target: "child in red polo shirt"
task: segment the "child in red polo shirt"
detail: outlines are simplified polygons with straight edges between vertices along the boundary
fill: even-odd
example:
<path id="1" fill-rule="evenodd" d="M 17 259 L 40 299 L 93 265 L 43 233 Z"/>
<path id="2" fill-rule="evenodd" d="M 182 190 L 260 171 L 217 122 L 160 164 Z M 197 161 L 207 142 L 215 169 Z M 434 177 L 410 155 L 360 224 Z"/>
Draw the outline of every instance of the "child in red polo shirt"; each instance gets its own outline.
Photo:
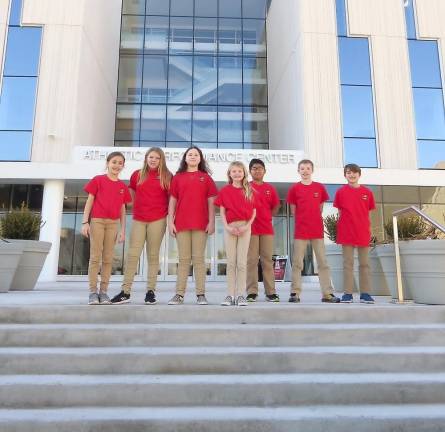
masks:
<path id="1" fill-rule="evenodd" d="M 370 283 L 370 274 L 368 253 L 371 239 L 370 219 L 369 212 L 375 209 L 375 203 L 373 194 L 371 190 L 359 184 L 359 180 L 361 175 L 361 168 L 355 164 L 349 164 L 344 167 L 344 175 L 348 183 L 337 191 L 334 201 L 334 207 L 338 208 L 340 216 L 337 226 L 337 243 L 342 245 L 344 266 L 344 294 L 341 300 L 342 303 L 353 303 L 353 278 L 354 248 L 357 248 L 359 263 L 360 302 L 374 304 L 374 300 L 369 293 L 371 288 Z"/>
<path id="2" fill-rule="evenodd" d="M 131 202 L 132 198 L 126 185 L 118 177 L 125 165 L 125 156 L 120 152 L 111 152 L 106 159 L 107 174 L 95 176 L 84 188 L 88 195 L 83 214 L 82 235 L 90 238 L 90 254 L 88 274 L 90 290 L 89 305 L 104 304 L 110 304 L 110 300 L 107 294 L 108 287 L 112 269 L 112 263 L 116 238 L 120 242 L 125 241 L 125 225 L 126 211 L 125 204 Z M 99 266 L 101 277 L 99 294 L 97 290 Z M 121 229 L 118 237 L 119 221 Z"/>
<path id="3" fill-rule="evenodd" d="M 324 186 L 320 183 L 312 181 L 313 166 L 313 162 L 307 159 L 299 161 L 298 168 L 298 172 L 302 180 L 296 184 L 288 191 L 287 201 L 291 206 L 291 211 L 295 218 L 294 244 L 292 266 L 292 281 L 291 292 L 289 302 L 294 303 L 300 302 L 300 296 L 302 287 L 301 273 L 303 269 L 303 262 L 308 243 L 312 245 L 317 260 L 320 285 L 322 292 L 322 302 L 333 303 L 337 303 L 341 300 L 334 295 L 331 284 L 330 271 L 325 254 L 323 221 L 322 216 L 323 203 L 329 199 L 328 194 Z"/>
<path id="4" fill-rule="evenodd" d="M 252 179 L 250 185 L 255 192 L 256 208 L 256 217 L 252 224 L 250 241 L 247 262 L 247 302 L 255 302 L 258 295 L 258 260 L 260 257 L 263 278 L 263 282 L 266 296 L 266 301 L 273 302 L 279 302 L 279 297 L 276 293 L 275 284 L 275 279 L 272 256 L 273 256 L 273 250 L 274 230 L 271 218 L 277 214 L 280 206 L 280 202 L 277 191 L 271 184 L 264 182 L 264 178 L 266 171 L 264 162 L 260 159 L 252 159 L 249 164 L 249 169 Z"/>
<path id="5" fill-rule="evenodd" d="M 195 146 L 190 146 L 183 155 L 178 171 L 171 181 L 168 215 L 169 232 L 177 241 L 179 261 L 176 288 L 176 293 L 168 304 L 173 305 L 183 304 L 190 264 L 192 261 L 196 287 L 197 303 L 201 305 L 208 304 L 205 295 L 205 281 L 206 273 L 204 256 L 207 240 L 207 236 L 213 234 L 215 229 L 215 218 L 214 199 L 217 194 L 217 188 L 210 175 L 210 170 L 200 149 Z"/>
<path id="6" fill-rule="evenodd" d="M 224 306 L 236 305 L 241 306 L 246 306 L 247 302 L 245 296 L 246 287 L 247 257 L 251 233 L 251 226 L 256 214 L 254 193 L 248 181 L 248 173 L 243 163 L 237 161 L 230 164 L 227 172 L 228 184 L 221 189 L 214 204 L 220 207 L 221 218 L 224 225 L 224 237 L 227 259 L 227 271 L 228 295 L 221 304 Z"/>
<path id="7" fill-rule="evenodd" d="M 134 171 L 130 179 L 130 190 L 134 199 L 133 216 L 129 246 L 126 259 L 124 278 L 121 292 L 111 299 L 111 303 L 116 304 L 129 303 L 131 290 L 138 263 L 144 244 L 146 244 L 148 268 L 147 288 L 145 298 L 145 304 L 153 305 L 157 303 L 155 293 L 159 264 L 159 251 L 166 229 L 166 219 L 168 212 L 169 187 L 172 175 L 167 166 L 164 152 L 159 148 L 153 147 L 146 152 L 142 168 Z"/>

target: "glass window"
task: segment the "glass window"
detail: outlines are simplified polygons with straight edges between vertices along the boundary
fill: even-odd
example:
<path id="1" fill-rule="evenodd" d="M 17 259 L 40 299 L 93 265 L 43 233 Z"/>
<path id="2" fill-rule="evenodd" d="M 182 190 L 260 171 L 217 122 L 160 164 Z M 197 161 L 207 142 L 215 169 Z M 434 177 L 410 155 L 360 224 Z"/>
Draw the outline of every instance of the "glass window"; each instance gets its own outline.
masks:
<path id="1" fill-rule="evenodd" d="M 260 20 L 245 19 L 243 22 L 243 55 L 265 57 L 266 55 L 266 28 L 264 20 Z"/>
<path id="2" fill-rule="evenodd" d="M 195 18 L 194 39 L 194 54 L 217 54 L 217 18 Z"/>
<path id="3" fill-rule="evenodd" d="M 143 105 L 141 115 L 141 128 L 140 139 L 148 141 L 165 141 L 166 125 L 166 105 Z"/>
<path id="4" fill-rule="evenodd" d="M 11 191 L 12 187 L 11 185 L 4 184 L 0 184 L 0 212 L 2 212 L 6 210 L 9 210 L 10 206 Z"/>
<path id="5" fill-rule="evenodd" d="M 437 41 L 413 40 L 408 41 L 409 47 L 409 55 L 411 66 L 412 87 L 426 87 L 441 88 L 442 84 Z"/>
<path id="6" fill-rule="evenodd" d="M 420 196 L 422 204 L 445 204 L 445 186 L 439 186 L 435 187 L 420 187 Z"/>
<path id="7" fill-rule="evenodd" d="M 122 11 L 123 14 L 136 15 L 142 15 L 142 17 L 145 13 L 145 0 L 123 0 Z"/>
<path id="8" fill-rule="evenodd" d="M 413 0 L 409 0 L 405 6 L 405 13 L 406 23 L 407 37 L 410 39 L 416 39 L 416 25 L 415 14 L 413 4 Z"/>
<path id="9" fill-rule="evenodd" d="M 242 108 L 238 106 L 230 107 L 221 107 L 220 105 L 218 115 L 218 142 L 228 142 L 241 143 L 243 140 L 243 131 Z M 242 148 L 242 144 L 240 147 L 237 143 L 237 148 Z M 218 146 L 225 149 L 227 147 Z"/>
<path id="10" fill-rule="evenodd" d="M 21 24 L 22 1 L 23 0 L 11 0 L 11 7 L 10 14 L 9 25 L 20 26 Z"/>
<path id="11" fill-rule="evenodd" d="M 420 139 L 445 139 L 445 114 L 444 109 L 443 94 L 441 89 L 436 89 L 414 88 L 413 90 L 415 111 L 416 115 L 416 121 L 417 137 Z"/>
<path id="12" fill-rule="evenodd" d="M 0 160 L 7 161 L 29 161 L 31 156 L 32 132 L 22 131 L 0 131 Z"/>
<path id="13" fill-rule="evenodd" d="M 217 17 L 218 15 L 217 4 L 217 0 L 195 0 L 195 16 L 213 17 Z"/>
<path id="14" fill-rule="evenodd" d="M 268 127 L 267 108 L 251 107 L 244 107 L 244 143 L 268 143 Z"/>
<path id="15" fill-rule="evenodd" d="M 200 141 L 205 142 L 217 142 L 217 107 L 213 106 L 194 106 L 193 111 L 193 128 L 192 135 L 193 141 L 198 142 Z"/>
<path id="16" fill-rule="evenodd" d="M 221 0 L 219 2 L 219 16 L 222 17 L 241 17 L 241 0 L 225 0 L 221 1 Z"/>
<path id="17" fill-rule="evenodd" d="M 169 0 L 147 0 L 147 7 L 146 11 L 147 15 L 164 15 L 168 16 L 169 14 L 169 10 L 170 4 Z"/>
<path id="18" fill-rule="evenodd" d="M 242 28 L 241 19 L 219 19 L 218 44 L 218 51 L 220 55 L 241 55 L 242 53 L 241 37 L 242 33 Z"/>
<path id="19" fill-rule="evenodd" d="M 415 186 L 383 186 L 383 196 L 384 202 L 389 203 L 405 203 L 407 204 L 416 203 L 416 205 L 420 202 L 419 187 Z"/>
<path id="20" fill-rule="evenodd" d="M 170 11 L 171 16 L 193 16 L 194 13 L 193 8 L 193 0 L 171 0 L 171 4 Z"/>
<path id="21" fill-rule="evenodd" d="M 338 38 L 339 46 L 340 70 L 341 84 L 358 85 L 371 85 L 371 75 L 369 47 L 368 39 L 364 38 L 351 38 L 341 37 Z"/>
<path id="22" fill-rule="evenodd" d="M 242 12 L 244 18 L 257 18 L 266 19 L 267 5 L 268 0 L 243 0 L 242 5 Z"/>
<path id="23" fill-rule="evenodd" d="M 168 93 L 168 102 L 171 103 L 181 104 L 185 103 L 188 104 L 192 103 L 192 87 L 193 65 L 193 57 L 189 56 L 170 56 L 169 61 L 170 61 L 169 68 L 168 84 L 169 88 Z"/>
<path id="24" fill-rule="evenodd" d="M 140 112 L 141 108 L 140 105 L 133 105 L 117 104 L 116 125 L 115 140 L 122 140 L 139 141 L 140 119 Z"/>
<path id="25" fill-rule="evenodd" d="M 142 69 L 143 61 L 142 56 L 133 56 L 121 55 L 120 57 L 119 72 L 118 93 L 117 102 L 141 102 L 142 78 Z"/>
<path id="26" fill-rule="evenodd" d="M 128 53 L 132 53 L 134 54 L 142 51 L 143 47 L 144 33 L 144 16 L 122 16 L 121 41 L 120 46 L 121 52 Z"/>
<path id="27" fill-rule="evenodd" d="M 144 60 L 143 79 L 142 102 L 147 103 L 166 103 L 167 97 L 167 75 L 168 69 L 167 64 L 168 60 L 168 56 L 157 56 L 152 55 L 148 56 L 145 56 Z"/>
<path id="28" fill-rule="evenodd" d="M 43 191 L 43 185 L 30 185 L 29 190 L 29 196 L 28 207 L 32 210 L 40 211 L 42 207 Z"/>
<path id="29" fill-rule="evenodd" d="M 445 169 L 445 141 L 427 140 L 418 140 L 418 154 L 419 168 L 441 169 Z"/>
<path id="30" fill-rule="evenodd" d="M 344 164 L 355 163 L 362 167 L 378 167 L 376 149 L 376 139 L 371 139 L 345 138 L 344 141 Z"/>
<path id="31" fill-rule="evenodd" d="M 191 142 L 191 105 L 170 105 L 167 109 L 167 141 L 182 141 Z"/>
<path id="32" fill-rule="evenodd" d="M 182 17 L 170 18 L 170 54 L 190 54 L 193 50 L 193 18 Z"/>
<path id="33" fill-rule="evenodd" d="M 233 57 L 219 58 L 219 65 L 218 100 L 219 104 L 236 105 L 242 105 L 242 60 L 239 58 Z"/>
<path id="34" fill-rule="evenodd" d="M 154 16 L 146 17 L 145 28 L 145 45 L 144 49 L 146 53 L 161 54 L 166 54 L 168 51 L 169 17 Z"/>
<path id="35" fill-rule="evenodd" d="M 342 100 L 343 122 L 343 131 L 345 137 L 375 137 L 374 124 L 374 117 L 372 91 L 371 87 L 351 86 L 342 86 Z"/>
<path id="36" fill-rule="evenodd" d="M 337 32 L 339 36 L 347 36 L 347 20 L 346 7 L 345 0 L 336 0 L 336 8 L 337 28 Z"/>
<path id="37" fill-rule="evenodd" d="M 0 130 L 32 130 L 33 126 L 35 105 L 36 89 L 36 85 L 37 79 L 29 77 L 4 77 L 1 97 L 0 102 Z"/>
<path id="38" fill-rule="evenodd" d="M 41 31 L 41 27 L 30 27 L 24 28 L 14 27 L 10 27 L 8 31 L 7 47 L 5 60 L 4 75 L 27 76 L 37 76 L 38 74 L 40 55 Z"/>
<path id="39" fill-rule="evenodd" d="M 217 104 L 217 57 L 195 56 L 194 59 L 194 71 L 193 94 L 193 102 L 199 104 Z"/>
<path id="40" fill-rule="evenodd" d="M 23 204 L 27 205 L 28 201 L 28 185 L 20 184 L 14 184 L 12 190 L 12 208 L 20 208 Z"/>
<path id="41" fill-rule="evenodd" d="M 267 78 L 266 73 L 267 63 L 266 59 L 260 58 L 244 58 L 243 63 L 243 105 L 260 105 L 267 106 Z"/>

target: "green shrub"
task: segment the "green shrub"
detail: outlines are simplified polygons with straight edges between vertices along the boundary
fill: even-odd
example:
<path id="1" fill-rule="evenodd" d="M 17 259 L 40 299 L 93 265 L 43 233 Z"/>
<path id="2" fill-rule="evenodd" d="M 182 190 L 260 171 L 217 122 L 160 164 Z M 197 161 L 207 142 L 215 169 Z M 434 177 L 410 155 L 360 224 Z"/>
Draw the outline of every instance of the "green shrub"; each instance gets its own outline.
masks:
<path id="1" fill-rule="evenodd" d="M 328 237 L 332 242 L 336 242 L 337 236 L 337 224 L 339 219 L 339 215 L 337 214 L 335 215 L 330 215 L 323 218 L 324 225 L 325 229 L 325 232 Z"/>
<path id="2" fill-rule="evenodd" d="M 32 213 L 23 203 L 21 208 L 15 209 L 3 215 L 0 220 L 0 232 L 2 237 L 10 239 L 38 240 L 40 229 L 43 225 L 41 216 L 40 214 Z"/>
<path id="3" fill-rule="evenodd" d="M 435 231 L 432 227 L 419 216 L 406 216 L 398 219 L 398 234 L 399 240 L 410 240 L 419 239 L 436 238 Z M 385 223 L 384 227 L 387 237 L 392 240 L 394 239 L 393 223 L 391 219 Z"/>

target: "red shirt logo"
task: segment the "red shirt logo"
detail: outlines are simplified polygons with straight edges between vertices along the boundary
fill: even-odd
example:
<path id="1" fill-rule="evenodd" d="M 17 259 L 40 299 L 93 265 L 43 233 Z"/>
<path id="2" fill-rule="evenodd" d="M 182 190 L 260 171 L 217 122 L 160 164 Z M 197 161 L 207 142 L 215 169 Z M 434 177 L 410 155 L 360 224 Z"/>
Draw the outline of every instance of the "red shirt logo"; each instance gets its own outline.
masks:
<path id="1" fill-rule="evenodd" d="M 368 195 L 364 194 L 363 196 L 362 194 L 362 199 L 366 201 L 367 199 L 368 201 Z"/>
<path id="2" fill-rule="evenodd" d="M 201 177 L 198 179 L 202 182 L 204 182 L 204 177 Z"/>
<path id="3" fill-rule="evenodd" d="M 122 196 L 124 193 L 124 189 L 120 189 L 119 192 Z"/>
<path id="4" fill-rule="evenodd" d="M 314 192 L 314 198 L 319 198 L 319 193 L 318 192 Z"/>

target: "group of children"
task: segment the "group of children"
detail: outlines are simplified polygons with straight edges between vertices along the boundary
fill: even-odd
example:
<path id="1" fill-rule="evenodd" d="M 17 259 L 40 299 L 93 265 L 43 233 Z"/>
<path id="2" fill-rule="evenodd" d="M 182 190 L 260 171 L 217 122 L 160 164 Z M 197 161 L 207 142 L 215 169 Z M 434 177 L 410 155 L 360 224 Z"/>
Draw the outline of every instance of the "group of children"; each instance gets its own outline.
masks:
<path id="1" fill-rule="evenodd" d="M 167 304 L 176 306 L 183 303 L 191 263 L 194 270 L 197 304 L 208 305 L 205 293 L 205 253 L 207 237 L 215 232 L 215 206 L 219 207 L 224 230 L 224 239 L 227 258 L 227 277 L 228 293 L 221 306 L 245 306 L 258 298 L 258 258 L 261 262 L 266 301 L 280 302 L 276 291 L 272 257 L 274 233 L 272 219 L 281 206 L 275 187 L 263 181 L 266 171 L 264 161 L 253 158 L 248 165 L 252 181 L 248 182 L 248 171 L 242 162 L 232 162 L 227 169 L 227 184 L 218 191 L 205 158 L 198 147 L 192 146 L 185 151 L 175 176 L 168 170 L 164 153 L 161 148 L 153 147 L 146 152 L 142 168 L 131 174 L 129 188 L 118 178 L 126 162 L 122 152 L 112 152 L 107 156 L 106 174 L 94 177 L 85 187 L 88 197 L 83 214 L 82 234 L 90 239 L 89 283 L 90 289 L 89 304 L 120 304 L 129 302 L 138 261 L 145 244 L 148 264 L 148 274 L 145 304 L 156 304 L 156 283 L 159 266 L 159 251 L 167 226 L 170 235 L 176 238 L 179 258 L 175 294 Z M 290 188 L 287 197 L 295 222 L 292 269 L 292 282 L 289 303 L 300 303 L 303 261 L 307 245 L 311 244 L 316 256 L 323 303 L 352 303 L 354 248 L 358 250 L 359 263 L 360 301 L 366 303 L 375 302 L 370 295 L 370 276 L 368 260 L 368 251 L 371 238 L 369 212 L 375 208 L 372 191 L 359 184 L 361 169 L 355 164 L 346 165 L 343 172 L 348 183 L 336 192 L 334 203 L 340 214 L 337 229 L 337 243 L 342 245 L 344 261 L 344 293 L 341 299 L 333 294 L 329 267 L 325 256 L 323 220 L 322 216 L 323 204 L 330 198 L 324 186 L 312 180 L 314 167 L 312 161 L 306 159 L 299 162 L 298 170 L 301 180 Z M 133 202 L 133 220 L 121 291 L 111 299 L 107 295 L 115 243 L 125 241 L 125 227 L 126 205 Z M 99 271 L 100 275 L 99 292 L 97 288 Z"/>

